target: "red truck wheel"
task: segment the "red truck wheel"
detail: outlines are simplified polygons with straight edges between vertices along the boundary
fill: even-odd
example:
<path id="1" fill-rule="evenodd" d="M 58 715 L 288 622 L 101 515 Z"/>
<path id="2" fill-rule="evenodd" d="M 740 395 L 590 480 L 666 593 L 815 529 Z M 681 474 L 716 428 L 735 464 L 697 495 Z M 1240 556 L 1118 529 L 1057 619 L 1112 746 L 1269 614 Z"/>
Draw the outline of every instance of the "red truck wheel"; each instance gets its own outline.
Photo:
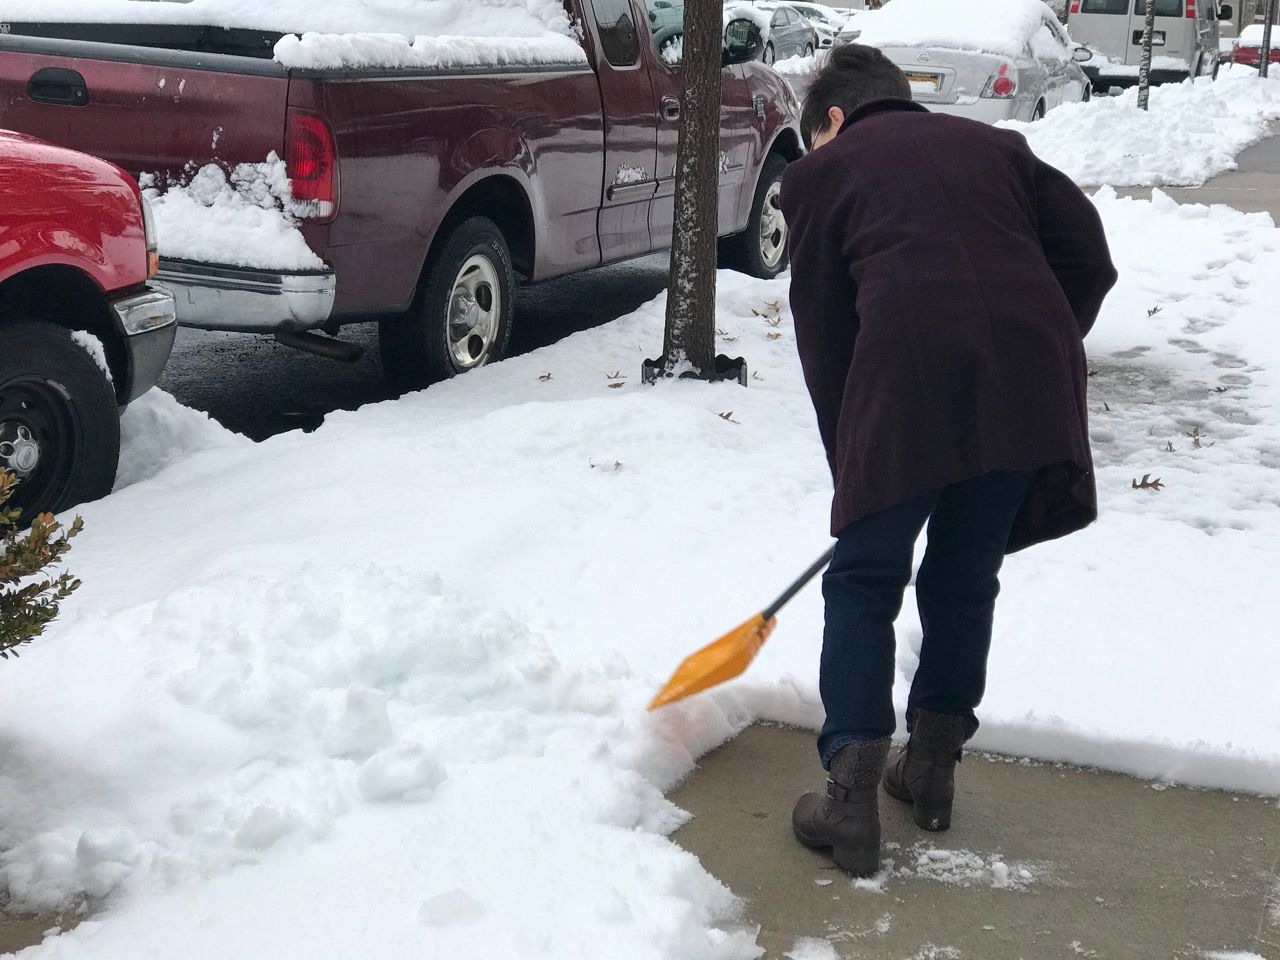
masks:
<path id="1" fill-rule="evenodd" d="M 395 392 L 404 393 L 471 370 L 504 357 L 509 342 L 514 309 L 515 277 L 507 244 L 499 228 L 488 218 L 475 216 L 458 223 L 430 260 L 416 300 L 407 314 L 382 320 L 379 335 L 383 372 Z"/>
<path id="2" fill-rule="evenodd" d="M 759 179 L 746 229 L 741 233 L 721 239 L 719 246 L 719 262 L 722 267 L 763 279 L 772 279 L 784 271 L 789 264 L 787 228 L 779 204 L 781 181 L 786 168 L 786 161 L 775 152 L 766 159 Z"/>
<path id="3" fill-rule="evenodd" d="M 43 511 L 55 512 L 108 495 L 114 482 L 120 451 L 120 423 L 114 390 L 92 357 L 72 339 L 68 330 L 46 322 L 22 322 L 0 326 L 0 468 L 16 473 L 20 480 L 10 505 L 21 511 L 20 525 Z"/>

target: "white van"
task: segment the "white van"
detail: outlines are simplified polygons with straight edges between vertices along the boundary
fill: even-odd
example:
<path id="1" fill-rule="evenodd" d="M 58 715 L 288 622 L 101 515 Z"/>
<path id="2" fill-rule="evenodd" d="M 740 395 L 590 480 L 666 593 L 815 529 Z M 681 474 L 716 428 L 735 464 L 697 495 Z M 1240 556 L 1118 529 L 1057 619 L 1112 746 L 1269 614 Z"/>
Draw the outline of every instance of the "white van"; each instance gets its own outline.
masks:
<path id="1" fill-rule="evenodd" d="M 1072 40 L 1094 51 L 1094 58 L 1082 66 L 1096 89 L 1104 93 L 1111 87 L 1136 86 L 1142 51 L 1142 39 L 1145 23 L 1146 0 L 1071 0 L 1068 17 L 1068 26 Z M 1219 57 L 1219 19 L 1230 20 L 1233 12 L 1228 4 L 1218 6 L 1215 0 L 1156 0 L 1151 83 L 1179 82 L 1189 77 L 1216 75 Z"/>

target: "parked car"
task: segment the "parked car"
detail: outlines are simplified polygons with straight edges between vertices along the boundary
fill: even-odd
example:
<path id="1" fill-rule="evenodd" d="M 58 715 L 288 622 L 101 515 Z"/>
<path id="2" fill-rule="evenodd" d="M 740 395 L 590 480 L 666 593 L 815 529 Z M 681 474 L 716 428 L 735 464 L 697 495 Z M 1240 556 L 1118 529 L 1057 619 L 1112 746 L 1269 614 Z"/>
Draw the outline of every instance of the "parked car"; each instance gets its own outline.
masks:
<path id="1" fill-rule="evenodd" d="M 347 323 L 378 320 L 383 368 L 393 388 L 406 391 L 502 357 L 511 334 L 516 277 L 535 282 L 663 250 L 671 245 L 682 77 L 641 31 L 651 9 L 641 0 L 566 0 L 587 55 L 580 61 L 478 68 L 288 68 L 272 56 L 280 31 L 195 24 L 167 11 L 195 8 L 162 0 L 138 6 L 164 9 L 173 22 L 146 25 L 85 23 L 82 3 L 68 3 L 60 24 L 58 0 L 41 7 L 41 23 L 9 21 L 0 42 L 0 121 L 108 157 L 135 174 L 179 175 L 189 164 L 260 162 L 274 151 L 287 162 L 303 235 L 326 269 L 299 273 L 233 268 L 218 264 L 165 261 L 160 278 L 178 294 L 180 322 L 204 328 L 267 333 L 341 329 Z M 758 56 L 759 45 L 745 44 L 726 51 L 718 215 L 726 266 L 769 277 L 787 266 L 769 203 L 787 162 L 801 155 L 795 98 L 775 72 L 741 59 Z M 181 91 L 181 109 L 156 95 L 158 90 Z M 279 22 L 280 29 L 305 30 L 306 23 Z"/>
<path id="2" fill-rule="evenodd" d="M 833 8 L 820 3 L 806 2 L 806 0 L 789 0 L 789 5 L 809 21 L 817 36 L 819 48 L 825 49 L 833 46 L 837 37 L 849 19 L 849 14 L 838 11 Z"/>
<path id="3" fill-rule="evenodd" d="M 1111 87 L 1136 86 L 1145 26 L 1146 0 L 1071 0 L 1067 24 L 1072 38 L 1099 54 L 1083 69 L 1096 89 L 1103 93 Z M 1217 5 L 1216 0 L 1156 0 L 1156 16 L 1153 35 L 1153 62 L 1150 76 L 1153 83 L 1178 82 L 1194 76 L 1216 76 L 1219 58 L 1219 20 L 1231 20 L 1232 10 L 1228 4 Z"/>
<path id="4" fill-rule="evenodd" d="M 1063 103 L 1089 100 L 1092 91 L 1078 61 L 1090 58 L 1090 52 L 1075 46 L 1048 6 L 1038 0 L 983 0 L 984 16 L 976 17 L 960 3 L 949 17 L 937 17 L 938 5 L 932 0 L 893 0 L 882 9 L 859 17 L 857 42 L 879 47 L 906 74 L 915 99 L 933 111 L 966 116 L 989 122 L 1011 119 L 1033 122 Z"/>
<path id="5" fill-rule="evenodd" d="M 29 522 L 37 513 L 58 511 L 107 495 L 113 485 L 120 452 L 119 410 L 156 384 L 166 364 L 175 338 L 175 307 L 172 295 L 149 284 L 158 267 L 154 228 L 136 180 L 112 164 L 17 133 L 0 130 L 0 468 L 20 478 L 11 505 L 20 511 L 20 525 Z"/>
<path id="6" fill-rule="evenodd" d="M 1265 24 L 1260 23 L 1247 25 L 1232 45 L 1229 56 L 1230 62 L 1254 67 L 1260 67 L 1262 60 L 1261 50 Z M 1271 64 L 1280 63 L 1280 26 L 1273 25 L 1268 60 Z"/>
<path id="7" fill-rule="evenodd" d="M 819 47 L 820 42 L 817 32 L 811 22 L 789 3 L 773 2 L 749 3 L 730 3 L 725 10 L 733 16 L 751 17 L 761 27 L 764 43 L 760 58 L 765 64 L 771 65 L 777 61 L 795 56 L 811 56 Z"/>

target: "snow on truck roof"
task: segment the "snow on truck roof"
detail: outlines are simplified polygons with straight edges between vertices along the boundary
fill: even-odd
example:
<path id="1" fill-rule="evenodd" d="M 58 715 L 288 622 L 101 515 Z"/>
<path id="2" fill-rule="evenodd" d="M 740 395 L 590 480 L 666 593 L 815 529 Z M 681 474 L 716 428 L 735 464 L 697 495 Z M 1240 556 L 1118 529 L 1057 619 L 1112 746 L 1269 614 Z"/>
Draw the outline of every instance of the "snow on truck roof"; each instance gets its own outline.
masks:
<path id="1" fill-rule="evenodd" d="M 1012 57 L 1020 56 L 1046 16 L 1056 19 L 1048 5 L 1039 0 L 970 0 L 962 3 L 955 0 L 893 0 L 871 16 L 858 20 L 862 31 L 857 43 L 881 47 L 900 45 L 978 51 Z"/>
<path id="2" fill-rule="evenodd" d="M 186 25 L 261 30 L 287 34 L 275 47 L 275 59 L 292 68 L 411 67 L 442 68 L 529 63 L 585 63 L 586 56 L 561 0 L 272 0 L 266 3 L 261 0 L 0 0 L 0 20 L 9 21 Z"/>

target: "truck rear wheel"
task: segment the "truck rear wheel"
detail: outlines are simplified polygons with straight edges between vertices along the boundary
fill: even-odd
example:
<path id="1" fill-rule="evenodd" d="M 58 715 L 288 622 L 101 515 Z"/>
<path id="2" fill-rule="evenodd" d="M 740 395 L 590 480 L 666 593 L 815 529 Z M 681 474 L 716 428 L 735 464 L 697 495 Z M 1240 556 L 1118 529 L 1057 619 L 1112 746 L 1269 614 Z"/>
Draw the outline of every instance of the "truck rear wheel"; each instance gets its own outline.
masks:
<path id="1" fill-rule="evenodd" d="M 515 277 L 507 244 L 499 228 L 490 219 L 476 215 L 457 224 L 431 256 L 415 301 L 407 314 L 382 320 L 379 331 L 380 351 L 385 376 L 397 394 L 415 390 L 502 358 L 509 344 L 514 308 Z"/>
<path id="2" fill-rule="evenodd" d="M 15 473 L 20 480 L 10 505 L 21 512 L 18 524 L 25 525 L 39 512 L 56 512 L 108 495 L 114 482 L 120 453 L 120 421 L 114 390 L 91 356 L 73 340 L 68 330 L 46 322 L 22 322 L 0 326 L 0 468 Z"/>
<path id="3" fill-rule="evenodd" d="M 766 158 L 757 186 L 747 226 L 742 232 L 722 239 L 719 244 L 719 262 L 721 267 L 734 270 L 762 279 L 773 279 L 788 267 L 787 229 L 779 203 L 781 182 L 787 163 L 780 155 L 773 153 Z"/>

